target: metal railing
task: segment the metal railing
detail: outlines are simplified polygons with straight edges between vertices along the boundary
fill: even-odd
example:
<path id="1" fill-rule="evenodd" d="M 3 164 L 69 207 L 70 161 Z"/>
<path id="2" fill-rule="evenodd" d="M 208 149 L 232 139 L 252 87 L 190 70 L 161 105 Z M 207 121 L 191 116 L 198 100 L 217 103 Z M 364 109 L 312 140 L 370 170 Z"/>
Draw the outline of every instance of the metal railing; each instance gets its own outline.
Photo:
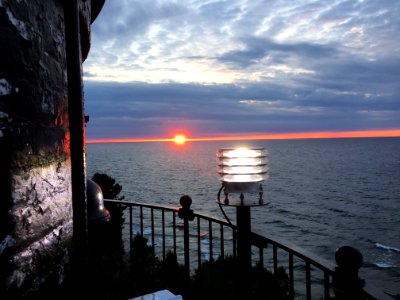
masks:
<path id="1" fill-rule="evenodd" d="M 164 260 L 168 251 L 172 251 L 177 257 L 179 262 L 185 266 L 185 270 L 189 274 L 201 266 L 202 262 L 227 255 L 237 256 L 237 226 L 225 220 L 194 212 L 188 207 L 170 207 L 159 205 L 105 199 L 106 204 L 112 204 L 125 207 L 125 222 L 123 232 L 123 238 L 126 242 L 125 246 L 127 251 L 132 252 L 132 240 L 136 234 L 146 237 L 155 257 L 159 257 Z M 342 299 L 335 294 L 334 282 L 338 267 L 334 264 L 285 241 L 265 235 L 262 231 L 252 228 L 251 237 L 251 258 L 254 265 L 257 261 L 276 275 L 278 271 L 278 267 L 283 266 L 288 274 L 291 299 Z M 361 299 L 372 299 L 389 300 L 391 297 L 367 283 L 360 291 Z"/>

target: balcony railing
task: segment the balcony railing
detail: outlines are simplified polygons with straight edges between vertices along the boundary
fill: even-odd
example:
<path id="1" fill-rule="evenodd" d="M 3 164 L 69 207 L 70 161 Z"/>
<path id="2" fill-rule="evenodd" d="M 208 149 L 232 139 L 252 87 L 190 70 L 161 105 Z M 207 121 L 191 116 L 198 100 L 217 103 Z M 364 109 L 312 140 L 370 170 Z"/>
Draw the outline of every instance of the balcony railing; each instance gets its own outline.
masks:
<path id="1" fill-rule="evenodd" d="M 114 200 L 105 200 L 106 203 L 125 207 L 125 221 L 122 238 L 126 241 L 125 246 L 127 251 L 132 252 L 132 241 L 135 235 L 138 234 L 147 238 L 153 252 L 153 256 L 165 259 L 167 251 L 171 251 L 178 257 L 178 262 L 182 263 L 189 275 L 196 268 L 200 267 L 202 262 L 227 255 L 237 256 L 237 226 L 223 219 L 217 218 L 194 212 L 190 215 L 179 213 L 181 207 L 175 207 Z M 288 273 L 289 278 L 290 294 L 292 299 L 341 299 L 335 295 L 334 281 L 338 267 L 334 264 L 285 241 L 267 235 L 262 231 L 253 228 L 251 234 L 252 263 L 260 262 L 262 265 L 276 274 L 280 266 L 284 267 Z M 372 286 L 367 282 L 361 291 L 362 299 L 372 299 L 389 300 L 393 298 Z"/>

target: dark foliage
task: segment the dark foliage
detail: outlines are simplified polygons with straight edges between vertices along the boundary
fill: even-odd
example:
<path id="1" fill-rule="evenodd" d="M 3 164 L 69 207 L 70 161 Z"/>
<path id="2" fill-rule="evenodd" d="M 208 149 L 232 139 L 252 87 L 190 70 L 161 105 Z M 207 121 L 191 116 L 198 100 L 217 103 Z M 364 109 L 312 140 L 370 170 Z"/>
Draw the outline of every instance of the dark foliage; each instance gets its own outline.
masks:
<path id="1" fill-rule="evenodd" d="M 148 246 L 148 240 L 144 237 L 138 234 L 135 237 L 132 242 L 131 263 L 131 276 L 132 297 L 148 294 L 160 290 L 167 289 L 176 294 L 185 294 L 185 289 L 189 288 L 189 279 L 185 275 L 183 267 L 177 263 L 177 258 L 175 254 L 167 251 L 165 259 L 161 261 L 156 257 L 153 256 L 153 250 L 151 246 Z"/>
<path id="2" fill-rule="evenodd" d="M 122 186 L 117 183 L 115 179 L 106 174 L 99 173 L 95 173 L 92 178 L 93 181 L 97 183 L 100 187 L 102 191 L 104 199 L 108 199 L 123 200 L 125 196 L 119 196 L 122 189 Z M 114 244 L 119 244 L 119 247 L 122 247 L 122 227 L 124 222 L 123 213 L 125 207 L 120 205 L 112 204 L 105 202 L 105 207 L 109 212 L 111 216 L 111 222 L 110 226 L 113 227 L 114 235 L 110 237 Z"/>
<path id="3" fill-rule="evenodd" d="M 89 278 L 91 298 L 96 299 L 126 299 L 129 292 L 129 279 L 130 275 L 129 264 L 125 256 L 122 238 L 122 229 L 124 221 L 123 214 L 124 207 L 117 205 L 110 205 L 105 202 L 105 208 L 109 211 L 111 218 L 109 222 L 98 224 L 89 224 L 89 266 L 90 278 Z M 123 187 L 115 183 L 115 179 L 105 174 L 96 173 L 91 179 L 98 184 L 102 190 L 104 199 L 116 199 L 121 200 L 125 197 L 118 197 Z"/>
<path id="4" fill-rule="evenodd" d="M 197 270 L 193 278 L 192 283 L 191 299 L 204 299 L 212 295 L 217 299 L 289 299 L 289 282 L 288 277 L 283 268 L 279 268 L 277 274 L 275 275 L 268 271 L 261 265 L 257 265 L 248 270 L 247 274 L 242 272 L 237 260 L 231 256 L 222 258 L 219 258 L 215 261 L 206 262 L 202 264 L 200 269 Z"/>
<path id="5" fill-rule="evenodd" d="M 163 289 L 167 289 L 176 294 L 182 295 L 184 299 L 194 300 L 211 298 L 216 299 L 252 299 L 257 300 L 265 299 L 284 300 L 289 299 L 289 280 L 284 268 L 278 268 L 277 274 L 275 275 L 268 271 L 261 265 L 257 265 L 251 268 L 247 274 L 241 273 L 236 259 L 230 256 L 209 262 L 204 262 L 191 278 L 186 277 L 183 266 L 179 265 L 177 261 L 176 255 L 170 252 L 166 255 L 166 259 L 161 261 L 153 257 L 152 247 L 147 245 L 147 239 L 139 235 L 134 238 L 132 245 L 131 270 L 133 283 L 130 285 L 135 288 L 132 290 L 133 296 L 137 296 L 146 294 Z M 247 282 L 247 289 L 245 286 Z"/>
<path id="6" fill-rule="evenodd" d="M 128 260 L 125 257 L 123 247 L 121 241 L 121 231 L 115 230 L 119 227 L 114 226 L 109 222 L 89 227 L 89 276 L 88 281 L 90 289 L 90 299 L 127 299 L 129 288 L 129 283 L 128 278 L 130 277 Z"/>
<path id="7" fill-rule="evenodd" d="M 116 180 L 110 176 L 106 174 L 100 173 L 95 173 L 92 178 L 92 180 L 98 184 L 101 187 L 104 199 L 110 199 L 123 200 L 125 196 L 122 196 L 118 197 L 122 189 L 122 187 L 120 184 L 116 183 Z"/>
<path id="8" fill-rule="evenodd" d="M 154 257 L 152 253 L 152 248 L 147 245 L 147 239 L 139 235 L 137 235 L 132 242 L 131 256 L 130 259 L 131 282 L 132 292 L 137 296 L 146 294 L 155 291 L 155 283 L 154 279 L 152 275 L 153 271 L 152 268 Z"/>

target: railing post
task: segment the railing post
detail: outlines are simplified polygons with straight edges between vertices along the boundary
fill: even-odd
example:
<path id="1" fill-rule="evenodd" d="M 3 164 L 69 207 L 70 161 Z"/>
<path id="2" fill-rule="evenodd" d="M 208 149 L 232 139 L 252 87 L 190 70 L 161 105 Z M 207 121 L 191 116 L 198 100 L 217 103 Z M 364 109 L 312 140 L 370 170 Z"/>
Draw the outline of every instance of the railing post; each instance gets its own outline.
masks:
<path id="1" fill-rule="evenodd" d="M 238 206 L 237 209 L 237 251 L 238 259 L 240 266 L 247 270 L 251 268 L 251 244 L 250 239 L 251 229 L 250 210 L 250 206 Z M 247 273 L 242 273 L 245 274 Z"/>
<path id="2" fill-rule="evenodd" d="M 249 276 L 252 264 L 251 259 L 251 242 L 250 238 L 251 232 L 251 227 L 250 206 L 239 206 L 236 208 L 237 212 L 237 255 L 239 271 L 243 275 L 241 283 L 239 287 L 240 298 L 244 299 L 248 298 L 250 291 L 250 285 Z"/>
<path id="3" fill-rule="evenodd" d="M 178 216 L 183 219 L 184 223 L 184 261 L 185 270 L 188 277 L 190 276 L 189 244 L 189 219 L 191 222 L 194 218 L 194 215 L 193 210 L 190 209 L 191 203 L 192 205 L 192 200 L 190 196 L 185 195 L 180 198 L 180 200 L 181 208 L 179 209 Z"/>
<path id="4" fill-rule="evenodd" d="M 363 262 L 363 258 L 361 253 L 356 249 L 350 246 L 344 246 L 337 249 L 335 255 L 337 266 L 335 269 L 335 273 L 333 277 L 333 282 L 335 290 L 336 300 L 358 300 L 365 299 L 362 289 L 365 283 L 364 281 L 358 277 L 358 269 L 362 266 Z"/>

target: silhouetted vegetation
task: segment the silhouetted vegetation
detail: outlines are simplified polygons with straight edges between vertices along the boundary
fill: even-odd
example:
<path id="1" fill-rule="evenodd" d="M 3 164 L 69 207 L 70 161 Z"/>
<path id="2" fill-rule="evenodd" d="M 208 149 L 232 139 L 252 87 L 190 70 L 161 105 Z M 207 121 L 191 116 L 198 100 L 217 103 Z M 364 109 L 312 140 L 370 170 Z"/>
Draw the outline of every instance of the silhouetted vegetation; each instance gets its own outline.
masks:
<path id="1" fill-rule="evenodd" d="M 132 295 L 138 296 L 154 292 L 158 290 L 167 289 L 174 293 L 182 293 L 182 288 L 188 284 L 188 278 L 185 278 L 183 267 L 177 263 L 177 256 L 171 252 L 166 253 L 165 260 L 161 261 L 156 257 L 153 256 L 152 247 L 147 245 L 148 240 L 140 235 L 136 235 L 132 242 L 132 250 L 130 259 L 131 281 L 130 286 Z"/>
<path id="2" fill-rule="evenodd" d="M 104 200 L 105 199 L 123 200 L 125 196 L 119 196 L 122 190 L 122 186 L 117 183 L 115 179 L 106 174 L 100 173 L 95 173 L 92 178 L 93 181 L 97 183 L 100 187 L 102 191 Z M 124 207 L 119 205 L 111 204 L 105 202 L 105 207 L 109 212 L 111 216 L 111 224 L 116 231 L 121 230 L 124 222 L 123 213 Z"/>
<path id="3" fill-rule="evenodd" d="M 260 265 L 251 268 L 248 274 L 242 274 L 238 272 L 237 262 L 232 256 L 226 256 L 215 261 L 204 262 L 198 270 L 190 278 L 186 275 L 184 267 L 178 263 L 176 255 L 171 252 L 166 253 L 165 259 L 161 260 L 153 255 L 153 251 L 146 238 L 138 234 L 132 241 L 130 257 L 126 256 L 123 249 L 122 237 L 123 215 L 123 207 L 114 204 L 106 206 L 111 216 L 111 222 L 92 228 L 90 232 L 90 275 L 91 297 L 98 299 L 124 299 L 136 297 L 164 289 L 169 289 L 172 293 L 182 295 L 185 300 L 214 298 L 225 299 L 243 299 L 243 277 L 249 282 L 249 288 L 246 292 L 245 299 L 288 299 L 289 284 L 288 277 L 283 268 L 279 268 L 277 275 L 273 274 Z M 123 188 L 108 175 L 96 173 L 93 179 L 102 189 L 105 199 L 124 199 L 118 195 Z"/>
<path id="4" fill-rule="evenodd" d="M 190 299 L 197 300 L 210 298 L 215 299 L 265 299 L 284 300 L 289 299 L 289 280 L 284 268 L 280 267 L 276 275 L 273 274 L 260 265 L 253 266 L 247 274 L 240 273 L 237 260 L 231 256 L 220 257 L 215 261 L 209 261 L 202 263 L 200 269 L 196 270 L 194 275 L 189 278 L 185 275 L 184 267 L 177 262 L 176 255 L 170 252 L 166 255 L 166 259 L 162 261 L 152 255 L 152 247 L 148 246 L 147 239 L 137 234 L 132 243 L 131 270 L 131 276 L 132 297 L 147 294 L 158 290 L 167 289 L 176 294 L 182 295 L 184 299 Z M 244 277 L 249 284 L 249 288 L 243 291 Z"/>
<path id="5" fill-rule="evenodd" d="M 129 282 L 128 278 L 130 277 L 129 262 L 124 252 L 122 237 L 122 230 L 124 221 L 123 214 L 124 207 L 119 205 L 110 205 L 105 201 L 105 208 L 109 211 L 111 218 L 109 222 L 98 224 L 89 224 L 89 261 L 90 269 L 89 271 L 91 278 L 89 278 L 90 286 L 90 292 L 92 299 L 127 299 L 129 287 Z M 123 187 L 116 183 L 115 179 L 105 174 L 97 173 L 91 179 L 98 184 L 102 190 L 103 198 L 121 200 L 125 197 L 119 195 Z"/>
<path id="6" fill-rule="evenodd" d="M 260 264 L 252 267 L 246 275 L 242 273 L 237 260 L 231 256 L 219 258 L 215 261 L 211 261 L 203 263 L 200 269 L 197 269 L 192 281 L 193 285 L 191 291 L 191 299 L 205 299 L 211 295 L 217 299 L 289 299 L 289 280 L 284 268 L 278 268 L 277 274 L 275 275 L 268 271 Z M 248 288 L 246 288 L 245 284 L 248 284 Z"/>

